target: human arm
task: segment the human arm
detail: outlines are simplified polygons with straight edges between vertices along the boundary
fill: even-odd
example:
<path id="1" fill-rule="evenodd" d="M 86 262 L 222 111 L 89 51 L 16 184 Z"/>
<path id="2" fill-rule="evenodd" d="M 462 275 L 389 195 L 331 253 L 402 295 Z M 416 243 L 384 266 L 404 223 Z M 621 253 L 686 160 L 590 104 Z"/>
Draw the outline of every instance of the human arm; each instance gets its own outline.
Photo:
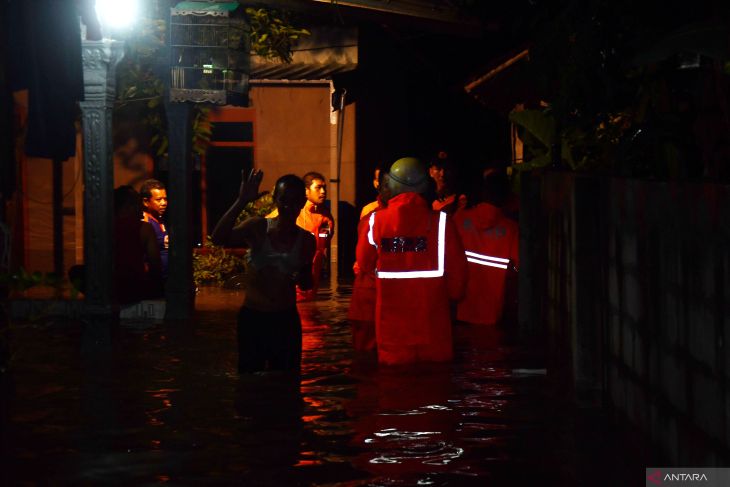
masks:
<path id="1" fill-rule="evenodd" d="M 216 245 L 236 247 L 244 246 L 252 240 L 256 226 L 255 222 L 248 220 L 239 225 L 234 227 L 237 217 L 248 203 L 255 200 L 259 194 L 259 186 L 263 176 L 263 171 L 252 169 L 247 177 L 242 170 L 242 179 L 238 196 L 232 205 L 221 218 L 218 222 L 211 236 L 212 241 Z"/>

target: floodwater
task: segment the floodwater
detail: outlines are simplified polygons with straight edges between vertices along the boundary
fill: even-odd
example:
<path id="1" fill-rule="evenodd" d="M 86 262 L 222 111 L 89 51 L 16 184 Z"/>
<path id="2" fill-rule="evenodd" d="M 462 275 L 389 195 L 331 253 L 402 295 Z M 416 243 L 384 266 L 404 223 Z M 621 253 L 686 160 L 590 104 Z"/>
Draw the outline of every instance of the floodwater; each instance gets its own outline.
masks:
<path id="1" fill-rule="evenodd" d="M 123 322 L 117 325 L 46 318 L 30 322 L 14 322 L 10 328 L 11 370 L 2 376 L 0 481 L 4 485 L 209 485 L 288 486 L 328 485 L 357 486 L 643 485 L 643 469 L 631 472 L 628 451 L 599 414 L 576 411 L 555 395 L 540 354 L 515 345 L 494 329 L 458 325 L 455 331 L 456 355 L 454 363 L 406 368 L 379 368 L 373 357 L 353 355 L 346 315 L 351 287 L 342 283 L 335 291 L 323 290 L 318 301 L 299 305 L 303 321 L 303 364 L 301 382 L 275 375 L 239 376 L 236 372 L 235 314 L 243 298 L 240 291 L 204 287 L 198 294 L 196 318 L 190 322 Z"/>

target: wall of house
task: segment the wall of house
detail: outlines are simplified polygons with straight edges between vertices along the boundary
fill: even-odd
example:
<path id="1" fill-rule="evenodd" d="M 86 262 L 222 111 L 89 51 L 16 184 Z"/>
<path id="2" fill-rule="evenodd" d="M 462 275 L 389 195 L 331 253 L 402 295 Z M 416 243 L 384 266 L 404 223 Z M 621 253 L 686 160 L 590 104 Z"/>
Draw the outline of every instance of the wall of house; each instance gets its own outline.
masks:
<path id="1" fill-rule="evenodd" d="M 290 173 L 301 176 L 310 171 L 318 171 L 330 180 L 330 163 L 333 146 L 336 142 L 336 125 L 330 124 L 330 85 L 277 85 L 253 86 L 250 90 L 251 107 L 256 110 L 255 140 L 255 164 L 265 172 L 262 188 L 271 189 L 279 176 Z M 355 104 L 346 106 L 342 150 L 340 200 L 355 204 Z"/>
<path id="2" fill-rule="evenodd" d="M 256 109 L 255 136 L 255 164 L 266 172 L 262 189 L 270 189 L 279 176 L 289 173 L 301 175 L 309 171 L 317 171 L 330 178 L 330 163 L 336 141 L 336 126 L 330 123 L 330 94 L 328 84 L 316 85 L 252 87 L 251 92 L 251 107 Z M 53 271 L 52 182 L 52 166 L 50 160 L 30 158 L 21 162 L 23 174 L 23 189 L 20 196 L 24 210 L 24 261 L 19 264 L 29 270 L 47 272 Z M 64 262 L 66 269 L 72 265 L 83 262 L 83 208 L 82 145 L 79 137 L 77 152 L 78 156 L 65 161 L 63 175 L 64 206 L 67 210 L 64 217 Z M 351 205 L 355 204 L 355 104 L 347 105 L 344 128 L 341 174 L 340 200 Z M 118 152 L 115 156 L 115 187 L 125 183 L 137 186 L 150 173 L 148 157 L 139 160 L 122 161 Z"/>
<path id="3" fill-rule="evenodd" d="M 684 184 L 584 177 L 563 173 L 554 173 L 531 179 L 523 186 L 521 220 L 521 327 L 525 333 L 547 332 L 551 358 L 549 372 L 568 379 L 578 400 L 608 405 L 616 416 L 647 435 L 659 455 L 671 464 L 716 466 L 730 460 L 730 355 L 725 344 L 730 328 L 730 187 L 704 183 Z"/>
<path id="4" fill-rule="evenodd" d="M 24 233 L 23 238 L 23 261 L 18 264 L 30 271 L 50 272 L 54 271 L 53 230 L 53 169 L 51 160 L 38 158 L 24 158 L 20 162 L 22 183 L 21 190 L 16 197 L 22 199 Z M 83 190 L 82 157 L 73 157 L 63 162 L 63 203 L 64 211 L 63 222 L 64 268 L 83 262 Z M 81 139 L 80 134 L 77 138 L 77 154 L 81 154 Z"/>

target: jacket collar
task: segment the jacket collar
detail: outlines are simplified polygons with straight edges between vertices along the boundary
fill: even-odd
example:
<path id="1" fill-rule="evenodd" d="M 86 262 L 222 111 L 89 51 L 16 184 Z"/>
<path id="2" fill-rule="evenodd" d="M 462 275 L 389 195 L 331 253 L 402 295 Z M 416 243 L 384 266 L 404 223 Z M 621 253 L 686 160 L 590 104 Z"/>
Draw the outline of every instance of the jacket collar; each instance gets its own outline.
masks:
<path id="1" fill-rule="evenodd" d="M 423 196 L 417 193 L 413 192 L 405 192 L 407 193 L 402 193 L 393 197 L 388 200 L 388 207 L 395 207 L 409 205 L 418 205 L 430 208 L 430 206 L 426 200 Z"/>

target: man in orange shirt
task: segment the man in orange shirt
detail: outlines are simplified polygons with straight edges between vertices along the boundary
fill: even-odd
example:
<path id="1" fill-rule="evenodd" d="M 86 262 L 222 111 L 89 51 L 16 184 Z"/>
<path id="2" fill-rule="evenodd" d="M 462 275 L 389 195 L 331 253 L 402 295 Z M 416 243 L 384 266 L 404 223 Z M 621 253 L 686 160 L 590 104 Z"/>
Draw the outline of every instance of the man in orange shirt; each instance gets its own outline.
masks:
<path id="1" fill-rule="evenodd" d="M 379 208 L 381 204 L 380 198 L 379 196 L 376 200 L 365 205 L 361 210 L 360 219 L 364 218 L 370 214 L 373 211 Z M 384 173 L 378 165 L 374 170 L 374 174 L 373 185 L 374 189 L 379 192 L 381 185 L 381 175 L 384 175 Z"/>
<path id="2" fill-rule="evenodd" d="M 315 237 L 317 245 L 312 265 L 312 288 L 306 291 L 297 288 L 297 301 L 312 301 L 316 296 L 323 267 L 330 250 L 330 243 L 334 234 L 334 219 L 325 204 L 327 193 L 325 176 L 317 172 L 309 172 L 302 177 L 305 184 L 305 194 L 307 200 L 296 221 L 298 226 L 310 232 Z M 274 218 L 279 215 L 276 209 L 265 217 Z"/>

